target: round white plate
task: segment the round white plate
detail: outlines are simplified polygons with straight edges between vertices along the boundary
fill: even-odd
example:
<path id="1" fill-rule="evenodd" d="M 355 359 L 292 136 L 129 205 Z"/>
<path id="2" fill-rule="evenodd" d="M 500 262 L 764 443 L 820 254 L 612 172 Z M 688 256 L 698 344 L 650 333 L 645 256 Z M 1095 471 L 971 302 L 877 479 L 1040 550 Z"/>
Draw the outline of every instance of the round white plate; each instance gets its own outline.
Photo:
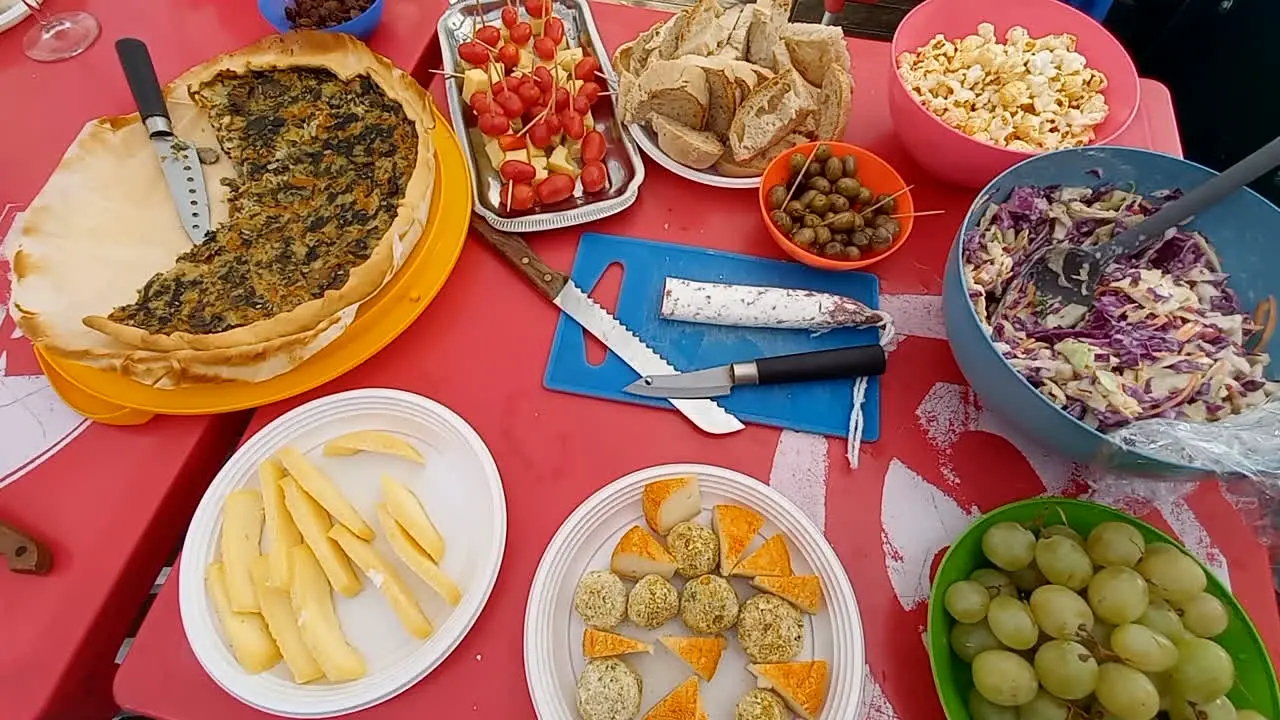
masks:
<path id="1" fill-rule="evenodd" d="M 805 615 L 806 642 L 797 660 L 824 659 L 830 664 L 830 682 L 821 720 L 849 720 L 859 708 L 864 672 L 864 639 L 856 600 L 844 568 L 822 534 L 794 504 L 760 481 L 729 469 L 702 464 L 672 464 L 638 470 L 597 491 L 565 521 L 545 551 L 534 578 L 526 611 L 524 643 L 526 677 L 539 720 L 576 720 L 576 679 L 586 665 L 581 650 L 584 625 L 572 606 L 577 581 L 588 570 L 609 569 L 611 549 L 630 526 L 644 523 L 640 499 L 644 485 L 661 478 L 694 474 L 698 478 L 704 510 L 699 522 L 709 525 L 710 508 L 717 504 L 738 504 L 758 510 L 767 521 L 749 554 L 770 534 L 784 533 L 796 574 L 818 574 L 823 585 L 824 609 L 816 615 Z M 654 644 L 654 653 L 622 656 L 643 678 L 642 714 L 691 674 L 690 668 L 657 640 L 663 634 L 691 634 L 678 617 L 657 630 L 646 630 L 625 621 L 616 632 Z M 725 635 L 730 639 L 712 683 L 700 683 L 704 706 L 710 718 L 733 718 L 736 701 L 756 683 L 746 667 L 748 661 L 732 630 Z M 730 579 L 742 601 L 755 592 L 742 577 Z M 684 584 L 679 575 L 672 579 L 679 589 Z"/>
<path id="2" fill-rule="evenodd" d="M 715 187 L 744 189 L 757 188 L 761 181 L 760 177 L 748 177 L 744 178 L 724 176 L 713 170 L 697 170 L 678 163 L 658 147 L 655 134 L 648 128 L 642 125 L 633 123 L 627 126 L 638 147 L 648 156 L 664 168 L 680 176 L 701 184 Z"/>
<path id="3" fill-rule="evenodd" d="M 293 409 L 259 431 L 232 456 L 211 484 L 195 514 L 184 543 L 179 575 L 180 614 L 188 641 L 205 671 L 227 692 L 259 710 L 287 717 L 310 718 L 337 716 L 377 704 L 409 688 L 441 663 L 474 625 L 495 584 L 505 545 L 507 517 L 503 490 L 496 464 L 480 437 L 463 419 L 439 403 L 411 393 L 386 389 L 360 389 L 327 396 Z M 260 675 L 248 674 L 236 663 L 204 586 L 205 567 L 217 558 L 223 501 L 235 489 L 258 486 L 257 465 L 286 443 L 295 446 L 328 475 L 376 530 L 375 506 L 382 501 L 379 478 L 386 473 L 407 485 L 420 499 L 448 544 L 442 568 L 456 581 L 464 596 L 458 607 L 451 607 L 400 562 L 381 535 L 372 544 L 391 562 L 396 563 L 436 630 L 425 642 L 415 639 L 402 627 L 385 597 L 369 581 L 354 599 L 334 594 L 336 611 L 347 639 L 365 658 L 368 674 L 355 682 L 294 684 L 284 663 Z M 325 457 L 320 452 L 324 442 L 343 433 L 368 429 L 389 431 L 410 440 L 426 457 L 425 465 L 381 454 L 365 453 L 342 457 Z"/>
<path id="4" fill-rule="evenodd" d="M 26 6 L 21 0 L 0 0 L 0 32 L 4 31 L 20 22 L 30 14 L 30 10 Z M 42 4 L 37 1 L 37 5 Z"/>

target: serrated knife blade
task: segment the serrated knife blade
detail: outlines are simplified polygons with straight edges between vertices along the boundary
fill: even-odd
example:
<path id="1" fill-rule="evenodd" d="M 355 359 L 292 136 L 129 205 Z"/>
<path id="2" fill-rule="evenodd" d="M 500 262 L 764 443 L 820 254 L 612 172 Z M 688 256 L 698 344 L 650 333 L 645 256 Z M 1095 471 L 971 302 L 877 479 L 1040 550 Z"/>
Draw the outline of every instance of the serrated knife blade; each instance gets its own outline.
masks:
<path id="1" fill-rule="evenodd" d="M 497 230 L 478 214 L 473 214 L 472 227 L 527 278 L 541 293 L 640 375 L 671 374 L 678 371 L 565 276 L 547 267 L 519 236 Z M 734 416 L 710 399 L 667 399 L 670 403 L 700 429 L 710 434 L 722 435 L 744 430 L 744 425 Z"/>

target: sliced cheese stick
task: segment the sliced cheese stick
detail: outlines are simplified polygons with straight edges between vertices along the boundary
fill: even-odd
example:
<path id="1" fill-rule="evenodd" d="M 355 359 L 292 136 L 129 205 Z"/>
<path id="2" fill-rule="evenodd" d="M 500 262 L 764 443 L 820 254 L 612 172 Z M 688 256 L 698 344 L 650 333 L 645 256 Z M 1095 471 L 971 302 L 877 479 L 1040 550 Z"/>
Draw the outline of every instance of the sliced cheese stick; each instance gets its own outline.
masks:
<path id="1" fill-rule="evenodd" d="M 402 437 L 389 432 L 374 430 L 362 430 L 345 434 L 327 441 L 323 448 L 323 454 L 331 456 L 342 456 L 353 455 L 360 452 L 371 452 L 401 457 L 420 464 L 426 461 L 418 449 Z"/>
<path id="2" fill-rule="evenodd" d="M 291 603 L 304 643 L 322 669 L 326 678 L 334 682 L 343 682 L 357 679 L 367 674 L 364 658 L 346 640 L 335 612 L 331 591 L 317 558 L 305 544 L 290 548 L 292 582 L 290 592 Z"/>
<path id="3" fill-rule="evenodd" d="M 221 556 L 231 610 L 238 612 L 259 612 L 258 601 L 252 580 L 250 567 L 254 558 L 258 557 L 263 519 L 263 505 L 258 492 L 251 489 L 242 489 L 230 493 L 224 502 L 220 542 Z"/>
<path id="4" fill-rule="evenodd" d="M 406 629 L 417 639 L 425 639 L 433 633 L 433 626 L 423 612 L 412 592 L 405 584 L 394 567 L 383 558 L 371 544 L 357 537 L 343 526 L 332 527 L 329 534 L 384 595 Z"/>
<path id="5" fill-rule="evenodd" d="M 214 562 L 206 569 L 206 589 L 211 599 L 238 664 L 249 673 L 255 674 L 263 672 L 275 666 L 281 660 L 281 654 L 269 632 L 262 616 L 256 613 L 237 613 L 231 607 L 223 564 Z"/>
<path id="6" fill-rule="evenodd" d="M 291 478 L 286 477 L 281 482 L 287 510 L 299 529 L 303 539 L 319 563 L 331 586 L 344 596 L 353 597 L 361 591 L 362 584 L 346 556 L 336 542 L 327 535 L 332 525 L 328 515 L 311 496 L 301 490 Z M 291 561 L 291 571 L 295 564 Z"/>
<path id="7" fill-rule="evenodd" d="M 280 460 L 289 474 L 306 493 L 316 500 L 328 513 L 362 539 L 372 540 L 374 535 L 372 530 L 352 504 L 344 497 L 338 487 L 298 450 L 290 446 L 285 446 L 276 452 L 276 458 Z"/>
<path id="8" fill-rule="evenodd" d="M 293 610 L 288 588 L 282 590 L 272 586 L 270 582 L 270 562 L 266 556 L 261 556 L 253 562 L 251 569 L 261 608 L 261 615 L 296 683 L 305 683 L 324 677 L 323 670 L 304 643 L 296 616 Z M 287 561 L 289 557 L 289 548 L 284 548 L 281 553 Z"/>
<path id="9" fill-rule="evenodd" d="M 384 535 L 399 558 L 416 574 L 420 577 L 438 593 L 452 606 L 458 606 L 462 593 L 456 584 L 408 534 L 405 530 L 395 519 L 385 505 L 378 505 L 377 516 Z"/>
<path id="10" fill-rule="evenodd" d="M 285 505 L 281 482 L 286 476 L 283 466 L 273 458 L 262 462 L 258 469 L 265 523 L 265 534 L 270 546 L 267 552 L 270 585 L 275 588 L 287 591 L 290 584 L 288 550 L 302 541 L 299 531 Z"/>
<path id="11" fill-rule="evenodd" d="M 392 516 L 425 551 L 438 563 L 442 562 L 445 551 L 445 542 L 418 499 L 407 487 L 388 476 L 384 475 L 381 480 L 385 503 Z"/>

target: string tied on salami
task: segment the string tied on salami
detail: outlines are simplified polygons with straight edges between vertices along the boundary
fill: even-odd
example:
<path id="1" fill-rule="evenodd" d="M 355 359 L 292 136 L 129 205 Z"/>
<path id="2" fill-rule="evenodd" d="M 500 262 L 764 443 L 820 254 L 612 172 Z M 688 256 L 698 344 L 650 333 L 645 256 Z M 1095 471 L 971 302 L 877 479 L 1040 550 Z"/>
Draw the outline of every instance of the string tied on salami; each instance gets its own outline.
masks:
<path id="1" fill-rule="evenodd" d="M 887 347 L 895 335 L 894 321 L 888 313 L 873 309 L 853 298 L 811 290 L 705 282 L 669 277 L 665 281 L 660 313 L 662 318 L 674 321 L 737 327 L 808 330 L 818 333 L 840 328 L 876 328 L 879 333 L 879 345 Z M 846 450 L 851 467 L 857 469 L 864 421 L 862 411 L 869 378 L 859 377 L 854 380 L 852 408 Z"/>

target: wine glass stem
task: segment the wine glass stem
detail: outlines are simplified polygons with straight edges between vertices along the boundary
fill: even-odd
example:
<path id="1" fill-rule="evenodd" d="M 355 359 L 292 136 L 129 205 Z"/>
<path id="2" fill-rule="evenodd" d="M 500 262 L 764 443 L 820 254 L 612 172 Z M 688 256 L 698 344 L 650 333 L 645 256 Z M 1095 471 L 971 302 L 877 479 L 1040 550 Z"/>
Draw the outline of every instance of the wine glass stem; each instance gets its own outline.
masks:
<path id="1" fill-rule="evenodd" d="M 42 9 L 38 0 L 22 0 L 38 23 L 43 26 L 48 25 L 49 21 L 49 17 Z"/>

